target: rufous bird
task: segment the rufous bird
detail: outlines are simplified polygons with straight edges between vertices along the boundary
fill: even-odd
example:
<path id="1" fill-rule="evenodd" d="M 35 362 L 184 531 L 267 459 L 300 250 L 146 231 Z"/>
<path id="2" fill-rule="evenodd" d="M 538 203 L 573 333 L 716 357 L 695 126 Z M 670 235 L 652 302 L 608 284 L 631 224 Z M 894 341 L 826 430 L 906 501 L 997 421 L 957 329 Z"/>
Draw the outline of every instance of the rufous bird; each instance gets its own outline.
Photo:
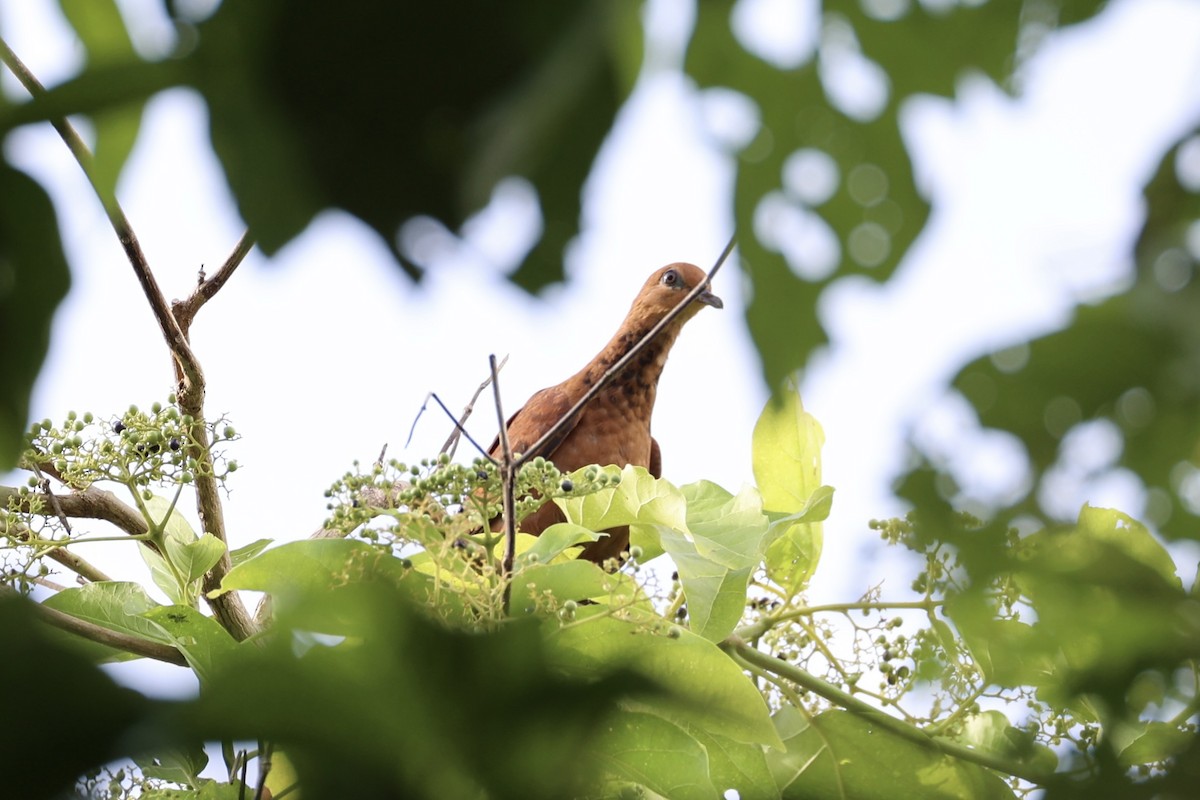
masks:
<path id="1" fill-rule="evenodd" d="M 601 377 L 698 285 L 707 281 L 707 273 L 693 264 L 680 262 L 663 267 L 649 276 L 615 335 L 587 365 L 561 383 L 536 392 L 523 407 L 509 418 L 506 428 L 511 452 L 544 457 L 565 473 L 593 464 L 644 467 L 656 478 L 662 475 L 661 450 L 650 429 L 658 381 L 670 350 L 685 323 L 704 306 L 723 308 L 723 301 L 706 288 L 665 328 L 553 438 L 533 454 L 527 451 L 599 381 Z M 601 564 L 607 559 L 619 556 L 628 546 L 628 528 L 608 530 L 608 536 L 585 546 L 579 557 Z M 552 524 L 565 520 L 561 511 L 550 501 L 519 523 L 519 530 L 536 536 Z M 495 458 L 502 454 L 498 435 L 489 452 Z M 498 529 L 500 520 L 493 520 L 493 528 Z"/>

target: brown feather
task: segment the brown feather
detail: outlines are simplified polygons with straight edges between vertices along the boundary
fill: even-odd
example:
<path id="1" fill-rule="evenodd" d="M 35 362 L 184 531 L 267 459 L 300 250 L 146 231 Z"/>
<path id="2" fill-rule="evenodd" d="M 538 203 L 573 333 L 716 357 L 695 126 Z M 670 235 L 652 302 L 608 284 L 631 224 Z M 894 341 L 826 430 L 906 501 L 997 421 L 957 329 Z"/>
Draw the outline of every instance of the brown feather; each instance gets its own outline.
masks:
<path id="1" fill-rule="evenodd" d="M 646 467 L 655 477 L 661 477 L 662 463 L 658 444 L 650 434 L 657 384 L 670 349 L 683 326 L 704 305 L 722 308 L 721 300 L 706 290 L 647 345 L 626 367 L 577 414 L 577 418 L 533 456 L 544 456 L 565 473 L 593 464 Z M 601 377 L 681 301 L 692 288 L 707 279 L 704 271 L 692 264 L 675 263 L 657 270 L 647 279 L 616 334 L 586 366 L 560 384 L 539 391 L 507 421 L 507 431 L 512 451 L 523 454 L 602 378 Z M 606 538 L 585 547 L 580 557 L 600 563 L 619 554 L 628 546 L 628 529 L 613 529 Z M 564 517 L 555 505 L 549 502 L 520 522 L 520 530 L 536 535 Z M 494 457 L 499 454 L 499 437 L 489 451 Z"/>

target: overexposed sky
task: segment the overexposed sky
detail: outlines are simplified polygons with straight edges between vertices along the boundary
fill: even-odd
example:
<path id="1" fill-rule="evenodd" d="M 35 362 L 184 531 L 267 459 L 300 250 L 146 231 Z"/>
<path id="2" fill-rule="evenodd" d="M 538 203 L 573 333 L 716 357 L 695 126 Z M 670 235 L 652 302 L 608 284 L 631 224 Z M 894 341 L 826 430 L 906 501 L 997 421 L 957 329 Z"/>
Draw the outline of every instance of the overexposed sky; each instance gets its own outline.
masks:
<path id="1" fill-rule="evenodd" d="M 572 374 L 608 340 L 648 272 L 676 259 L 709 267 L 731 232 L 732 162 L 711 137 L 740 127 L 717 94 L 703 95 L 673 68 L 690 13 L 687 0 L 651 0 L 649 13 L 661 51 L 618 119 L 585 188 L 584 231 L 567 255 L 569 282 L 533 299 L 504 283 L 500 265 L 522 235 L 523 186 L 506 185 L 500 201 L 471 225 L 467 246 L 455 248 L 420 286 L 405 279 L 372 233 L 344 214 L 328 213 L 272 260 L 253 253 L 224 291 L 202 311 L 193 329 L 193 343 L 209 377 L 209 414 L 228 414 L 244 438 L 230 452 L 243 466 L 232 480 L 227 512 L 233 547 L 267 536 L 281 541 L 306 537 L 325 516 L 323 490 L 356 459 L 369 463 L 387 442 L 390 456 L 414 461 L 437 452 L 449 425 L 431 405 L 407 451 L 402 448 L 415 415 L 430 390 L 457 410 L 486 374 L 488 353 L 511 356 L 501 381 L 509 414 L 534 391 Z M 888 492 L 890 478 L 904 462 L 907 433 L 918 421 L 921 440 L 973 476 L 971 489 L 983 498 L 1023 491 L 1020 449 L 1004 435 L 976 430 L 970 411 L 940 388 L 967 359 L 1065 324 L 1074 302 L 1114 291 L 1131 275 L 1130 249 L 1143 215 L 1139 192 L 1165 151 L 1200 115 L 1200 6 L 1187 0 L 1116 0 L 1096 20 L 1053 35 L 1026 67 L 1015 99 L 980 77 L 964 76 L 955 98 L 915 98 L 905 105 L 904 128 L 921 186 L 932 199 L 934 214 L 892 281 L 883 287 L 857 277 L 834 284 L 820 306 L 833 346 L 810 365 L 803 384 L 806 405 L 826 426 L 825 481 L 838 488 L 814 595 L 820 602 L 852 599 L 887 570 L 873 552 L 867 520 L 901 511 Z M 5 153 L 49 188 L 57 206 L 73 273 L 73 291 L 56 316 L 52 353 L 34 395 L 33 416 L 60 419 L 70 408 L 107 416 L 166 397 L 172 377 L 165 349 L 128 264 L 82 175 L 48 125 L 11 134 Z M 201 264 L 216 269 L 243 231 L 208 144 L 205 108 L 197 95 L 178 89 L 153 98 L 118 194 L 169 298 L 187 294 Z M 733 490 L 750 481 L 750 431 L 766 396 L 741 318 L 742 282 L 730 263 L 713 287 L 727 305 L 693 319 L 676 345 L 661 381 L 654 431 L 663 448 L 665 477 L 680 484 L 707 477 Z M 77 70 L 81 55 L 52 0 L 0 0 L 0 32 L 41 79 L 51 84 Z M 1114 505 L 1137 515 L 1142 500 L 1136 479 L 1114 473 L 1098 483 L 1068 487 L 1067 505 Z M 157 0 L 122 0 L 149 53 L 162 46 Z M 112 571 L 142 581 L 146 573 L 132 545 L 85 553 Z M 469 428 L 489 442 L 496 429 L 494 412 L 481 402 Z M 746 8 L 776 20 L 769 1 L 759 0 Z M 805 37 L 760 47 L 802 48 Z M 753 12 L 738 27 L 754 36 Z M 7 75 L 4 90 L 20 95 Z"/>

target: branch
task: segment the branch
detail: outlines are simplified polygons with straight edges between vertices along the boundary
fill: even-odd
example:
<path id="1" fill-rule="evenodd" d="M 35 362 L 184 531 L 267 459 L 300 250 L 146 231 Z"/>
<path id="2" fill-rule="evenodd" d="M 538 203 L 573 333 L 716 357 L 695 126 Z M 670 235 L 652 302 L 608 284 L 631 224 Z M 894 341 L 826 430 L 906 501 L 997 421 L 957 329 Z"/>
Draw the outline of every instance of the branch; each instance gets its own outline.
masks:
<path id="1" fill-rule="evenodd" d="M 506 427 L 506 417 L 503 412 L 500 389 L 498 382 L 498 368 L 495 356 L 491 354 L 489 361 L 496 413 L 499 419 L 499 440 L 502 458 L 500 466 L 501 471 L 503 502 L 503 517 L 506 545 L 502 569 L 502 575 L 506 581 L 504 593 L 504 609 L 508 610 L 511 583 L 507 580 L 511 575 L 514 561 L 516 537 L 515 502 L 514 496 L 516 473 L 519 464 L 514 460 Z"/>
<path id="2" fill-rule="evenodd" d="M 479 385 L 464 409 L 461 415 L 455 423 L 455 428 L 441 448 L 440 453 L 448 453 L 453 458 L 460 436 L 465 434 L 465 423 L 473 411 L 476 402 L 482 393 L 492 381 L 491 374 Z M 497 373 L 505 367 L 509 357 L 507 353 L 500 361 L 496 369 Z M 478 449 L 483 450 L 468 436 L 468 440 L 472 442 Z M 442 402 L 434 395 L 440 406 Z M 447 414 L 453 418 L 447 410 Z M 484 456 L 488 455 L 484 450 Z"/>
<path id="3" fill-rule="evenodd" d="M 725 248 L 704 280 L 691 290 L 683 300 L 652 328 L 621 358 L 608 369 L 583 396 L 548 430 L 517 459 L 514 466 L 519 468 L 548 442 L 552 440 L 570 420 L 574 419 L 590 401 L 604 388 L 647 346 L 652 342 L 659 332 L 670 324 L 702 293 L 711 285 L 711 281 L 732 252 L 736 242 L 736 232 L 730 239 Z M 506 428 L 506 420 L 502 417 L 500 422 L 501 432 Z"/>
<path id="4" fill-rule="evenodd" d="M 61 118 L 50 121 L 83 170 L 101 203 L 134 271 L 182 378 L 177 394 L 181 412 L 195 419 L 189 437 L 193 442 L 189 454 L 200 462 L 196 471 L 198 510 L 204 530 L 227 544 L 223 517 L 204 418 L 205 379 L 199 361 L 191 349 L 184 331 L 174 316 L 160 288 L 130 224 L 114 195 L 100 186 L 94 171 L 94 157 L 80 136 L 67 119 Z M 216 617 L 237 640 L 245 639 L 254 629 L 254 624 L 236 592 L 228 592 L 208 601 Z M 0 40 L 0 60 L 9 67 L 32 96 L 44 94 L 44 88 L 6 43 Z M 217 589 L 231 566 L 227 548 L 217 565 L 205 575 L 203 586 L 205 593 Z M 241 259 L 240 252 L 249 247 L 249 239 L 244 236 L 234 254 L 214 279 L 215 285 L 209 289 L 214 295 Z M 204 302 L 196 301 L 197 308 Z"/>
<path id="5" fill-rule="evenodd" d="M 139 656 L 146 657 L 180 666 L 188 666 L 187 661 L 179 650 L 173 647 L 115 631 L 86 621 L 40 603 L 34 603 L 36 613 L 43 621 L 56 628 L 79 636 L 90 641 Z M 0 594 L 17 594 L 15 590 L 7 586 L 0 586 Z"/>
<path id="6" fill-rule="evenodd" d="M 220 291 L 254 246 L 254 242 L 248 230 L 238 242 L 234 250 L 217 272 L 210 278 L 205 279 L 202 269 L 197 287 L 185 301 L 173 301 L 171 308 L 174 317 L 185 337 L 189 336 L 190 327 L 199 309 Z"/>
<path id="7" fill-rule="evenodd" d="M 133 536 L 139 536 L 148 533 L 148 525 L 140 513 L 120 500 L 112 493 L 92 486 L 85 490 L 53 495 L 57 502 L 58 510 L 67 517 L 72 518 L 97 519 L 109 522 L 121 530 Z M 21 499 L 19 490 L 10 487 L 0 486 L 0 503 L 6 504 L 16 497 L 17 502 L 13 510 L 25 513 L 33 513 L 29 498 Z"/>
<path id="8" fill-rule="evenodd" d="M 922 747 L 1044 786 L 1055 777 L 1054 773 L 1035 769 L 1018 761 L 1006 759 L 989 752 L 975 749 L 944 739 L 935 737 L 866 703 L 804 670 L 792 664 L 762 652 L 735 636 L 730 636 L 721 646 L 737 660 L 783 677 L 878 726 L 904 739 Z"/>

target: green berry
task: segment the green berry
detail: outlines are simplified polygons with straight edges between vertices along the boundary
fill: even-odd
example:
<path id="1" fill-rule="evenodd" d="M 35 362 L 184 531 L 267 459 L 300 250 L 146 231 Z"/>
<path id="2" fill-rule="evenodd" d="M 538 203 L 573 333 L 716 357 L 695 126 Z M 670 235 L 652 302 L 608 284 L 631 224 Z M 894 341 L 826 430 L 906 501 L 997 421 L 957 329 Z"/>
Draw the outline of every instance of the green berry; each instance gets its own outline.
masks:
<path id="1" fill-rule="evenodd" d="M 236 429 L 232 426 L 228 425 L 223 429 L 223 434 L 224 438 L 229 439 L 233 439 L 236 435 Z"/>

